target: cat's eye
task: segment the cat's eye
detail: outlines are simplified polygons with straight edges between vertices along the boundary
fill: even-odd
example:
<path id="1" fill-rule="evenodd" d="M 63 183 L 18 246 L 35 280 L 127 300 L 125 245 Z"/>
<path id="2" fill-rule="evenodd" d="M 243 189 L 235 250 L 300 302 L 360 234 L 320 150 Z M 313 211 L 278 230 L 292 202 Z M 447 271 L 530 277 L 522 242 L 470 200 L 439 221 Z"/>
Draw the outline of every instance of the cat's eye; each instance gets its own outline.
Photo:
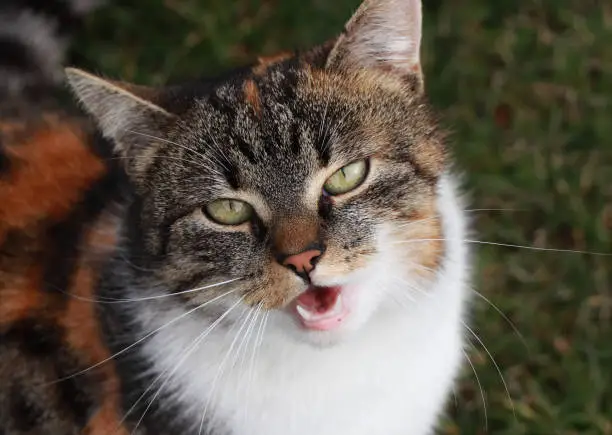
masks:
<path id="1" fill-rule="evenodd" d="M 326 181 L 323 187 L 326 193 L 330 195 L 338 195 L 346 193 L 358 187 L 366 178 L 368 170 L 368 165 L 366 160 L 359 160 L 343 167 L 337 171 L 330 177 Z"/>
<path id="2" fill-rule="evenodd" d="M 243 201 L 231 199 L 218 199 L 208 204 L 205 208 L 206 214 L 214 221 L 220 224 L 227 225 L 238 225 L 250 220 L 254 212 L 252 206 Z"/>

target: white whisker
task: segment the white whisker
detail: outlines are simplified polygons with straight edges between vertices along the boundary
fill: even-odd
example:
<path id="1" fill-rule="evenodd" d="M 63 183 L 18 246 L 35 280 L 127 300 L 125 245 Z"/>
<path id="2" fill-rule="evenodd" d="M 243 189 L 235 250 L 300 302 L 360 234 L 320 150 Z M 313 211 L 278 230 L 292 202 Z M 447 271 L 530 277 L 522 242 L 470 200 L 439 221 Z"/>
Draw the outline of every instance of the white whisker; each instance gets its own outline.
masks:
<path id="1" fill-rule="evenodd" d="M 490 301 L 489 299 L 472 287 L 469 289 L 480 298 L 490 305 L 509 325 L 517 335 L 527 350 L 529 351 L 529 347 L 526 340 L 523 335 L 514 324 L 503 311 Z"/>
<path id="2" fill-rule="evenodd" d="M 465 322 L 461 321 L 463 325 L 471 334 L 475 338 L 485 351 L 493 363 L 498 373 L 508 396 L 512 410 L 515 420 L 517 419 L 516 414 L 514 403 L 509 391 L 507 384 L 504 378 L 501 370 L 493 356 L 484 343 L 476 333 Z"/>
<path id="3" fill-rule="evenodd" d="M 475 376 L 476 381 L 480 391 L 483 405 L 485 422 L 485 433 L 488 433 L 488 417 L 487 404 L 483 388 L 476 370 L 473 364 L 465 350 L 462 351 L 470 366 Z"/>
<path id="4" fill-rule="evenodd" d="M 242 352 L 242 356 L 240 362 L 240 371 L 243 372 L 244 362 L 247 356 L 249 344 L 251 343 L 251 339 L 260 314 L 261 313 L 262 303 L 260 302 L 257 306 L 255 310 L 254 316 L 253 316 L 249 325 L 246 331 L 244 340 L 245 344 L 244 352 Z M 239 349 L 240 353 L 243 343 L 241 343 Z"/>
<path id="5" fill-rule="evenodd" d="M 546 251 L 578 254 L 600 256 L 612 256 L 612 253 L 608 253 L 588 251 L 578 250 L 562 249 L 528 246 L 525 245 L 509 244 L 494 242 L 476 240 L 464 239 L 440 238 L 429 238 L 425 239 L 419 239 L 405 240 L 393 242 L 395 244 L 404 244 L 437 241 L 458 241 L 466 243 L 470 243 L 515 248 L 537 251 Z"/>
<path id="6" fill-rule="evenodd" d="M 192 153 L 196 156 L 203 159 L 209 163 L 213 164 L 221 164 L 213 160 L 209 157 L 193 149 L 173 141 L 148 134 L 132 130 L 126 130 L 127 131 L 139 135 L 164 142 L 181 148 Z M 202 165 L 201 167 L 212 171 L 218 174 L 220 174 L 216 168 L 210 168 Z"/>
<path id="7" fill-rule="evenodd" d="M 182 356 L 172 370 L 167 369 L 165 370 L 153 380 L 149 387 L 144 391 L 138 399 L 127 412 L 118 426 L 120 427 L 127 417 L 144 397 L 151 388 L 163 377 L 165 373 L 169 372 L 165 379 L 149 402 L 143 413 L 136 424 L 132 432 L 132 435 L 136 433 L 138 427 L 141 423 L 150 408 L 165 386 L 176 372 L 180 368 L 184 362 L 197 348 L 200 344 L 231 311 L 243 301 L 243 297 L 242 297 L 236 302 L 209 326 L 209 327 L 202 332 L 182 354 Z"/>
<path id="8" fill-rule="evenodd" d="M 416 226 L 417 226 L 417 224 L 434 220 L 438 220 L 442 217 L 438 215 L 437 215 L 429 217 L 423 218 L 422 218 L 409 221 L 396 226 L 399 229 L 403 229 L 407 227 Z"/>
<path id="9" fill-rule="evenodd" d="M 178 292 L 162 294 L 163 295 L 150 296 L 139 298 L 125 299 L 104 297 L 93 299 L 95 298 L 87 298 L 76 295 L 57 289 L 59 291 L 75 299 L 90 302 L 102 304 L 108 304 L 131 303 L 162 299 L 190 293 L 199 292 L 212 288 L 227 284 L 242 279 L 241 277 L 232 279 L 213 284 L 211 284 L 201 287 Z"/>
<path id="10" fill-rule="evenodd" d="M 246 315 L 244 321 L 243 319 L 239 329 L 236 333 L 224 358 L 220 363 L 215 376 L 212 383 L 210 394 L 206 402 L 202 415 L 199 429 L 198 434 L 201 434 L 204 427 L 205 418 L 210 404 L 215 393 L 218 380 L 223 376 L 225 370 L 225 366 L 227 361 L 230 357 L 240 335 L 242 331 L 246 325 L 249 318 L 253 311 L 251 308 L 249 308 Z"/>
<path id="11" fill-rule="evenodd" d="M 254 321 L 259 313 L 259 305 L 255 308 L 250 308 L 250 311 L 247 317 L 248 326 L 238 347 L 236 351 L 235 356 L 230 367 L 233 368 L 238 364 L 238 359 L 240 359 L 240 370 L 242 370 L 244 364 L 244 360 L 246 356 L 248 345 L 247 337 L 249 339 L 250 332 Z"/>
<path id="12" fill-rule="evenodd" d="M 127 257 L 124 252 L 120 250 L 118 254 L 124 262 L 134 269 L 139 271 L 148 272 L 155 272 L 155 269 L 150 269 L 139 266 L 135 264 L 130 260 Z"/>
<path id="13" fill-rule="evenodd" d="M 220 156 L 228 163 L 229 163 L 227 156 L 227 152 L 225 152 L 219 144 L 211 133 L 210 130 L 207 125 L 204 125 L 205 132 L 210 139 L 218 154 Z M 219 160 L 215 157 L 213 157 L 215 161 L 216 162 L 224 169 L 227 171 L 231 170 Z"/>
<path id="14" fill-rule="evenodd" d="M 157 155 L 153 155 L 148 158 L 152 159 L 156 159 L 169 160 L 181 162 L 185 162 L 190 163 L 200 168 L 214 172 L 218 173 L 219 172 L 202 164 L 203 163 L 192 160 L 179 157 L 167 156 Z M 218 181 L 218 179 L 213 177 L 208 176 L 204 176 L 201 174 L 196 175 L 201 179 L 213 181 Z M 123 156 L 116 156 L 109 159 L 110 160 L 129 160 L 129 157 Z"/>
<path id="15" fill-rule="evenodd" d="M 506 314 L 489 299 L 481 293 L 474 288 L 470 286 L 469 289 L 476 295 L 483 300 L 495 310 L 508 324 L 521 341 L 525 348 L 529 351 L 529 347 L 525 338 L 515 325 Z M 412 262 L 411 266 L 416 268 L 430 272 L 433 274 L 439 272 L 434 269 Z M 425 294 L 421 289 L 415 289 L 419 291 Z M 430 295 L 427 293 L 428 297 Z"/>
<path id="16" fill-rule="evenodd" d="M 493 211 L 498 212 L 526 212 L 530 210 L 528 209 L 518 209 L 498 208 L 477 208 L 473 209 L 466 209 L 462 211 L 465 212 L 469 213 L 478 212 L 489 212 Z"/>
<path id="17" fill-rule="evenodd" d="M 326 122 L 327 115 L 331 98 L 331 95 L 327 100 L 325 108 L 322 117 L 318 134 L 317 141 L 325 140 L 324 145 L 324 151 L 327 151 L 329 147 L 329 141 L 324 139 L 328 138 L 327 137 L 329 126 Z M 325 134 L 322 133 L 325 128 Z"/>
<path id="18" fill-rule="evenodd" d="M 466 209 L 462 211 L 465 213 L 470 213 L 487 212 L 496 211 L 503 212 L 525 212 L 530 210 L 524 209 L 513 209 L 491 208 L 479 208 L 477 209 Z M 434 214 L 434 215 L 424 218 L 417 219 L 408 221 L 401 224 L 396 227 L 398 228 L 404 228 L 424 222 L 435 220 L 439 220 L 444 217 L 440 214 Z"/>
<path id="19" fill-rule="evenodd" d="M 265 322 L 270 311 L 263 312 L 263 314 L 258 326 L 257 331 L 255 334 L 254 342 L 252 348 L 250 360 L 249 368 L 247 376 L 247 381 L 246 396 L 249 397 L 252 382 L 253 382 L 255 359 L 259 344 L 260 336 Z M 245 407 L 244 414 L 244 422 L 246 422 L 248 418 L 248 407 Z M 264 306 L 261 302 L 258 309 L 260 309 Z"/>
<path id="20" fill-rule="evenodd" d="M 237 290 L 231 290 L 214 298 L 191 309 L 170 321 L 148 333 L 144 336 L 120 351 L 101 361 L 87 368 L 65 377 L 52 381 L 49 385 L 61 382 L 81 375 L 100 366 L 113 359 L 123 354 L 160 331 L 166 328 L 184 318 L 190 314 L 236 291 Z"/>

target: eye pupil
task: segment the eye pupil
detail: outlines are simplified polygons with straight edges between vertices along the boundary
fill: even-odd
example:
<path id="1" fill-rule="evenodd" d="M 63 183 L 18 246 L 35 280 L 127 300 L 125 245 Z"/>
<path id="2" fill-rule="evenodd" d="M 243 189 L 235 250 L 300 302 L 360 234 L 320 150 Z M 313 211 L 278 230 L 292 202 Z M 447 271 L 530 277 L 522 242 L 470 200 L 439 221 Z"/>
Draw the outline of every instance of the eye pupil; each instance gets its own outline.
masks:
<path id="1" fill-rule="evenodd" d="M 332 195 L 339 195 L 350 192 L 362 184 L 366 177 L 369 169 L 367 160 L 359 160 L 346 165 L 338 170 L 327 179 L 323 187 L 325 194 Z"/>
<path id="2" fill-rule="evenodd" d="M 219 199 L 208 204 L 204 209 L 206 215 L 214 222 L 225 225 L 238 225 L 250 220 L 254 212 L 251 206 L 247 203 L 239 200 L 227 199 Z"/>

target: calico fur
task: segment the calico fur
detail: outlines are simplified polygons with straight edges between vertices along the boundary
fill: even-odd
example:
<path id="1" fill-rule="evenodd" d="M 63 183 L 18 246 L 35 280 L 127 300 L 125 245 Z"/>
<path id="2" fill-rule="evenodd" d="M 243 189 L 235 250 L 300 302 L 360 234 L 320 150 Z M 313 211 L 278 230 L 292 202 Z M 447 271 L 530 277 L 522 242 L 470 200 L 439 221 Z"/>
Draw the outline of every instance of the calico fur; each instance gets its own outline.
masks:
<path id="1" fill-rule="evenodd" d="M 0 427 L 9 433 L 109 433 L 241 435 L 430 434 L 435 428 L 463 356 L 463 324 L 470 257 L 463 242 L 466 225 L 443 133 L 425 95 L 419 58 L 421 11 L 417 0 L 366 0 L 338 38 L 309 51 L 263 58 L 224 77 L 154 89 L 100 78 L 74 68 L 67 71 L 68 82 L 98 128 L 97 132 L 87 119 L 45 109 L 6 115 L 0 125 L 2 175 L 0 187 L 0 296 Z M 307 330 L 298 320 L 294 301 L 306 291 L 339 286 L 350 312 L 338 328 L 328 331 Z M 326 179 L 346 164 L 366 159 L 369 174 L 356 189 L 336 197 L 321 192 Z M 256 213 L 239 226 L 220 225 L 207 214 L 205 205 L 221 197 L 249 202 Z M 297 274 L 280 259 L 316 246 L 322 253 L 310 274 Z"/>

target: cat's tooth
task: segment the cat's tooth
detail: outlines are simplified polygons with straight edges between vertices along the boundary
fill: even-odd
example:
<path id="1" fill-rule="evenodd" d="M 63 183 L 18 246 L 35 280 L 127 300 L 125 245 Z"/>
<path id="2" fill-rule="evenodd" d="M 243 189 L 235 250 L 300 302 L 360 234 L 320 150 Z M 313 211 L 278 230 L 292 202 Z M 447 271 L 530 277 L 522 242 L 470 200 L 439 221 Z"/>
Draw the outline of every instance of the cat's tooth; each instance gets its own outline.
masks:
<path id="1" fill-rule="evenodd" d="M 338 294 L 338 295 L 331 311 L 330 309 L 330 315 L 336 315 L 341 313 L 343 309 L 343 307 L 342 294 Z"/>
<path id="2" fill-rule="evenodd" d="M 307 320 L 311 320 L 314 316 L 312 313 L 299 305 L 298 306 L 297 304 L 296 309 L 298 313 L 303 319 Z"/>

